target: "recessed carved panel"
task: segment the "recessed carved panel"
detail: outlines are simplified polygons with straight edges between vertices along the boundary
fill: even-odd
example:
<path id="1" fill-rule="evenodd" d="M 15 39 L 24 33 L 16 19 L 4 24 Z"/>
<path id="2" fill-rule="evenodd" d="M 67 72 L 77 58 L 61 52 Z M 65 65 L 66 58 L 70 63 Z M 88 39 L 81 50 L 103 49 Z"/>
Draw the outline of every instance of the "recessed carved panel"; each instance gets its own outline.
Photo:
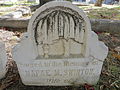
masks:
<path id="1" fill-rule="evenodd" d="M 33 30 L 35 30 L 35 40 L 38 47 L 39 55 L 42 56 L 44 55 L 45 58 L 47 58 L 51 56 L 57 56 L 55 55 L 61 56 L 68 57 L 73 54 L 78 54 L 79 56 L 82 55 L 81 49 L 84 43 L 85 26 L 85 22 L 81 16 L 76 12 L 73 10 L 69 8 L 61 7 L 53 7 L 55 8 L 50 8 L 39 14 L 39 15 L 35 20 L 33 26 Z"/>

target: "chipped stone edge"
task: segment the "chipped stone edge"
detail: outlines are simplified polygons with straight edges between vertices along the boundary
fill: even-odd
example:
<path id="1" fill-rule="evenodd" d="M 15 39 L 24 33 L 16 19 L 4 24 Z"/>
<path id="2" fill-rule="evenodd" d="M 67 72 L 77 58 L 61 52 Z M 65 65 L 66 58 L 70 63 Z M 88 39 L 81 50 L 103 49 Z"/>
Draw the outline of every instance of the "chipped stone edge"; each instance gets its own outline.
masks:
<path id="1" fill-rule="evenodd" d="M 5 49 L 5 44 L 4 43 L 0 41 L 0 53 L 1 51 L 0 56 L 0 60 L 1 58 L 0 62 L 2 66 L 0 67 L 2 67 L 0 73 L 0 79 L 4 77 L 7 71 L 6 68 L 7 61 L 7 57 Z"/>

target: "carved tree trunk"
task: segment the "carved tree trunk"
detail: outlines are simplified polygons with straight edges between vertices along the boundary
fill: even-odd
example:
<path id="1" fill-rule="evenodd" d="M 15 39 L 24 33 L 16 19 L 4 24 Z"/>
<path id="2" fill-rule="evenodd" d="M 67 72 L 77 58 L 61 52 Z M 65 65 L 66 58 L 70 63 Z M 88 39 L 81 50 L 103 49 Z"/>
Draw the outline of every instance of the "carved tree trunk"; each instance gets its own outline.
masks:
<path id="1" fill-rule="evenodd" d="M 39 0 L 39 4 L 40 6 L 50 1 L 54 1 L 52 0 Z"/>
<path id="2" fill-rule="evenodd" d="M 102 2 L 105 0 L 97 0 L 95 4 L 95 6 L 102 6 Z"/>

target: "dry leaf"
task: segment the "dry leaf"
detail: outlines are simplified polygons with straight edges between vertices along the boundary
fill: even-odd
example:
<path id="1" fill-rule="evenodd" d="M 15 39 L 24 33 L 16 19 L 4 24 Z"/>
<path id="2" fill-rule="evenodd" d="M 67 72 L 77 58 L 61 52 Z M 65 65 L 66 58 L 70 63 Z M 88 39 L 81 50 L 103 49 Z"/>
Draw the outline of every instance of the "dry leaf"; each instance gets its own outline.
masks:
<path id="1" fill-rule="evenodd" d="M 114 57 L 120 60 L 120 55 L 118 54 L 113 54 L 113 58 Z"/>

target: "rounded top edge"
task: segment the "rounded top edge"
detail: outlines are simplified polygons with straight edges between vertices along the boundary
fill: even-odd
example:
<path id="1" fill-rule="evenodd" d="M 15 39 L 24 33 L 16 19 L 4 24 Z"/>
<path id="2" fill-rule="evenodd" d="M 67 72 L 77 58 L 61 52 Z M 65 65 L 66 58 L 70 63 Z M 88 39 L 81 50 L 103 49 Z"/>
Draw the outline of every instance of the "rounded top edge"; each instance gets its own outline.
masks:
<path id="1" fill-rule="evenodd" d="M 78 7 L 76 5 L 74 5 L 70 2 L 69 1 L 51 1 L 46 3 L 47 3 L 38 8 L 35 12 L 31 18 L 28 25 L 28 28 L 29 28 L 29 26 L 31 26 L 32 23 L 31 22 L 33 22 L 34 20 L 41 12 L 45 11 L 47 9 L 51 8 L 51 7 L 56 7 L 56 6 L 67 7 L 73 9 L 74 11 L 77 11 L 79 13 L 79 15 L 81 15 L 85 19 L 85 21 L 91 22 L 89 21 L 88 17 L 86 15 L 83 10 Z M 31 24 L 30 23 L 31 23 Z"/>

